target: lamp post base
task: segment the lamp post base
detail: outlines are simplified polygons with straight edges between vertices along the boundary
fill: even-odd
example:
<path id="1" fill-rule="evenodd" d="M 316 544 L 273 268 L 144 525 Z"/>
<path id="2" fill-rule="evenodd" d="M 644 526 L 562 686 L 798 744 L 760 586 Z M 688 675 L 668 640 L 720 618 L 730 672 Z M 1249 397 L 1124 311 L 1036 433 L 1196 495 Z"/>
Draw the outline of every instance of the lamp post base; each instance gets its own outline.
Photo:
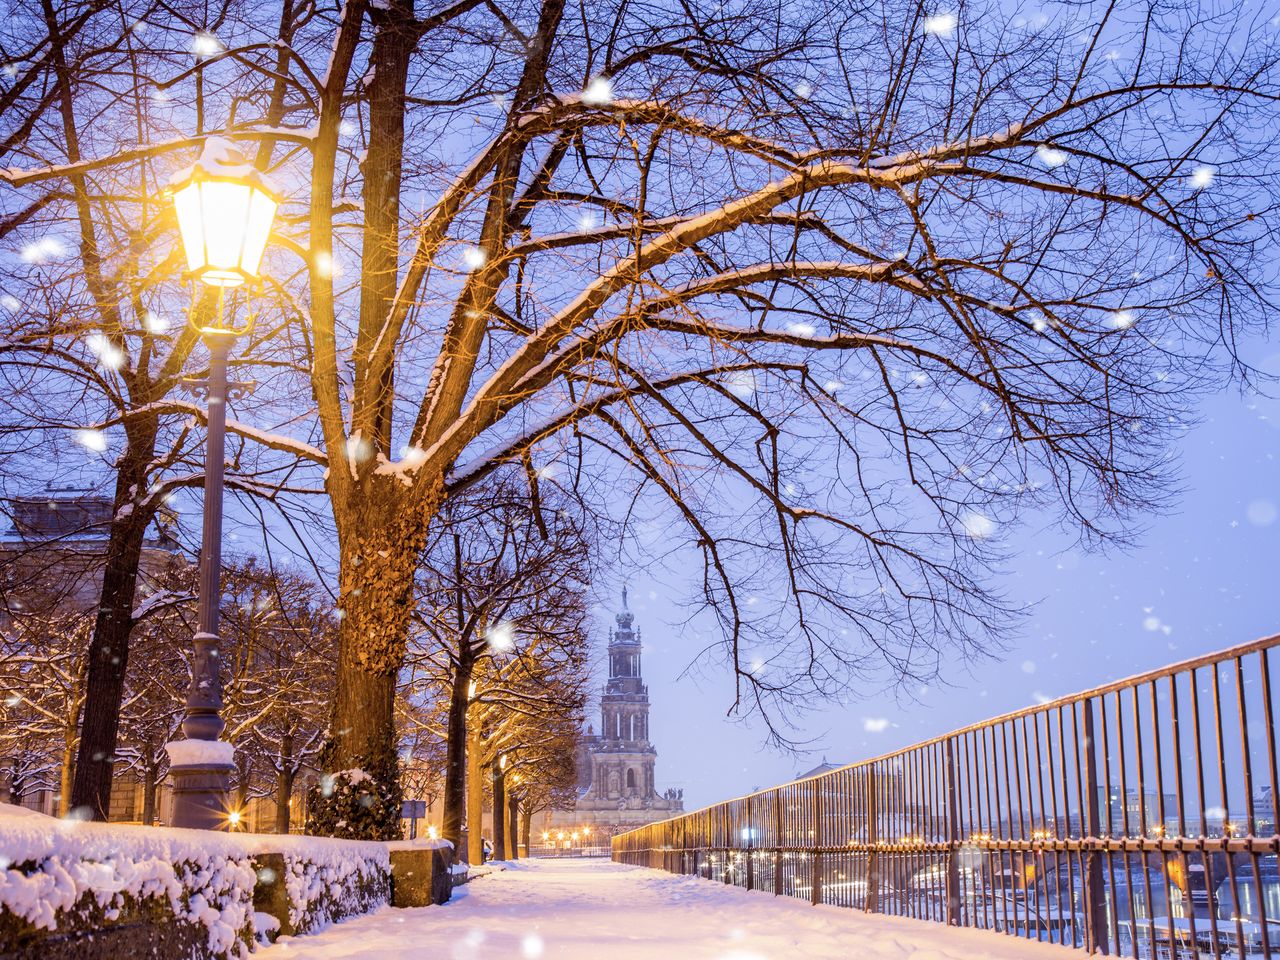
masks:
<path id="1" fill-rule="evenodd" d="M 230 793 L 231 778 L 236 767 L 224 765 L 171 766 L 170 775 L 172 780 L 173 808 L 172 826 L 197 829 L 224 830 L 228 828 L 228 816 L 231 810 Z"/>

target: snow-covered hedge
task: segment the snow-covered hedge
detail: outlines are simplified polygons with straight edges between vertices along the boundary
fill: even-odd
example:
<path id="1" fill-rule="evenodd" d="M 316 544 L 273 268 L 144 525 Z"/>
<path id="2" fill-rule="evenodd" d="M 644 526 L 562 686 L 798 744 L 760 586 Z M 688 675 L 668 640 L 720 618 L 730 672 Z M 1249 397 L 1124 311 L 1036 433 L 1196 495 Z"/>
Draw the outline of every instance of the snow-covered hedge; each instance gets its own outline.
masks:
<path id="1" fill-rule="evenodd" d="M 388 901 L 390 878 L 390 858 L 385 844 L 304 837 L 236 834 L 62 821 L 0 803 L 0 943 L 38 938 L 40 931 L 75 931 L 133 919 L 160 920 L 186 928 L 202 945 L 202 955 L 219 958 L 245 957 L 253 945 L 255 856 L 271 852 L 283 854 L 290 926 L 298 933 L 316 930 L 332 921 L 370 910 Z"/>

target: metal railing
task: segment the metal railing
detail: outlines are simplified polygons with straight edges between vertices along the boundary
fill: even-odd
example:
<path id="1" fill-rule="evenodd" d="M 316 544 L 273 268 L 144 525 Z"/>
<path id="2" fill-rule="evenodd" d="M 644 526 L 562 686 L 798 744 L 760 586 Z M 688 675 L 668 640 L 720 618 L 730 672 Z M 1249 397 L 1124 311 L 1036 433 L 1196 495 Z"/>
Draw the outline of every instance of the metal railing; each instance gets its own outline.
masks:
<path id="1" fill-rule="evenodd" d="M 639 828 L 613 839 L 613 859 L 822 903 L 973 927 L 1114 955 L 1171 960 L 1280 957 L 1280 840 L 1276 832 L 1277 758 L 1272 670 L 1278 636 L 1235 647 L 967 727 L 896 752 Z"/>
<path id="2" fill-rule="evenodd" d="M 605 858 L 611 856 L 611 847 L 604 843 L 587 845 L 548 842 L 548 843 L 534 843 L 530 849 L 529 857 L 538 858 L 560 859 L 565 858 Z"/>

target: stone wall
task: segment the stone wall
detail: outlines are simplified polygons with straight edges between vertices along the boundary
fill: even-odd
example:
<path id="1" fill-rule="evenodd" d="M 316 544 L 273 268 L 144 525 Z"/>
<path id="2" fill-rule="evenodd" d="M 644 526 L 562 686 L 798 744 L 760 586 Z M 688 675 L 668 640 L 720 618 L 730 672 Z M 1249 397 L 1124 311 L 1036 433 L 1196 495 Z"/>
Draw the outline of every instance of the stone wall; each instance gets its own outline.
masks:
<path id="1" fill-rule="evenodd" d="M 392 901 L 393 859 L 410 858 L 427 865 L 402 867 L 401 895 L 438 903 L 447 900 L 452 850 L 448 845 L 393 853 L 388 844 L 289 836 L 232 834 L 62 821 L 0 808 L 0 960 L 87 960 L 92 957 L 240 958 L 256 947 L 255 928 L 290 935 L 310 933 L 338 920 L 370 911 Z"/>

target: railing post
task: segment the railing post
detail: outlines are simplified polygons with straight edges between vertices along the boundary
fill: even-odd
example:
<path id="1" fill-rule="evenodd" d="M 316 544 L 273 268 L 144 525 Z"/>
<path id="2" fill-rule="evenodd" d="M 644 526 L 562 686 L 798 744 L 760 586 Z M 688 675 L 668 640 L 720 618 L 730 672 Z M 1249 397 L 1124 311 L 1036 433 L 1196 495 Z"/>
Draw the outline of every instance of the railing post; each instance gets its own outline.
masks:
<path id="1" fill-rule="evenodd" d="M 752 796 L 747 796 L 746 801 L 746 823 L 744 828 L 745 834 L 745 855 L 747 859 L 746 870 L 746 886 L 749 891 L 754 889 L 754 860 L 752 847 L 753 831 L 753 811 Z"/>
<path id="2" fill-rule="evenodd" d="M 813 782 L 813 832 L 811 882 L 811 902 L 816 905 L 822 902 L 822 857 L 820 849 L 823 842 L 821 818 L 822 814 L 821 791 L 820 786 L 822 778 L 815 778 Z"/>
<path id="3" fill-rule="evenodd" d="M 733 839 L 732 835 L 733 831 L 729 808 L 725 806 L 721 806 L 721 838 L 724 842 L 724 854 L 725 866 L 723 882 L 727 885 L 732 884 L 734 867 L 733 855 L 735 851 L 732 846 Z"/>
<path id="4" fill-rule="evenodd" d="M 876 778 L 874 765 L 869 765 L 866 769 L 866 782 L 867 786 L 865 806 L 866 816 L 868 853 L 865 912 L 879 912 L 879 858 L 876 848 L 878 841 L 878 822 Z"/>
<path id="5" fill-rule="evenodd" d="M 947 803 L 947 836 L 948 846 L 946 870 L 946 876 L 948 911 L 948 924 L 955 926 L 961 926 L 961 902 L 959 876 L 959 801 L 956 780 L 955 745 L 953 739 L 948 738 L 945 742 L 945 784 Z"/>
<path id="6" fill-rule="evenodd" d="M 1106 908 L 1102 858 L 1097 849 L 1092 847 L 1085 852 L 1085 943 L 1087 952 L 1109 954 L 1110 939 L 1106 926 Z M 1085 839 L 1096 839 L 1101 835 L 1099 778 L 1095 745 L 1095 731 L 1093 701 L 1086 698 L 1083 702 L 1083 721 L 1085 760 L 1085 802 L 1086 806 Z"/>
<path id="7" fill-rule="evenodd" d="M 776 788 L 773 792 L 774 820 L 774 864 L 773 875 L 775 896 L 782 896 L 783 889 L 781 864 L 782 860 L 781 848 L 783 844 L 783 839 L 781 803 L 781 790 Z"/>

